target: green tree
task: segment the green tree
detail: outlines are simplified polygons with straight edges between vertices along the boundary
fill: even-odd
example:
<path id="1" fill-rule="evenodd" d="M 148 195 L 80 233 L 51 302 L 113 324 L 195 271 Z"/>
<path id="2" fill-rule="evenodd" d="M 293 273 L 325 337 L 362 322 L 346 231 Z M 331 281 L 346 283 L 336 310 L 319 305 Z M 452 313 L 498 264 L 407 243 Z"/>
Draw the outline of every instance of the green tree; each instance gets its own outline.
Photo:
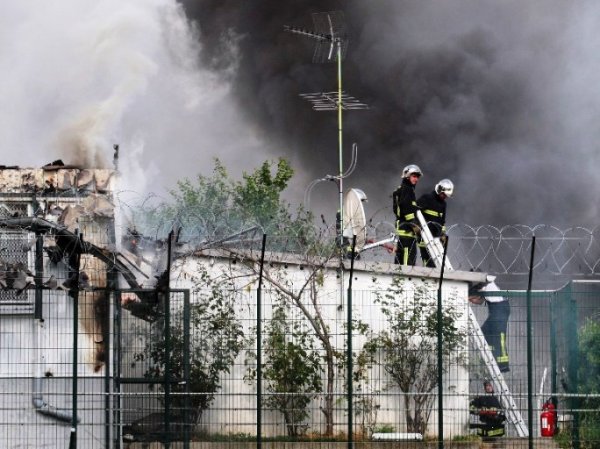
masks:
<path id="1" fill-rule="evenodd" d="M 266 382 L 266 389 L 269 394 L 265 400 L 265 405 L 282 413 L 289 436 L 298 436 L 303 434 L 308 427 L 305 422 L 310 413 L 309 406 L 311 402 L 322 389 L 322 377 L 321 359 L 314 346 L 314 341 L 303 321 L 296 319 L 290 319 L 289 305 L 280 302 L 274 306 L 273 315 L 266 327 L 266 339 L 264 345 L 265 365 L 263 371 L 263 375 Z M 250 380 L 256 380 L 256 369 L 252 368 L 246 377 Z M 251 359 L 256 359 L 256 354 L 251 354 Z"/>
<path id="2" fill-rule="evenodd" d="M 335 243 L 331 243 L 332 252 L 321 255 L 312 255 L 308 252 L 298 256 L 298 263 L 300 263 L 305 274 L 303 279 L 295 284 L 289 274 L 285 263 L 265 265 L 263 273 L 265 281 L 278 293 L 284 302 L 300 311 L 311 329 L 317 342 L 320 346 L 320 353 L 325 366 L 324 404 L 321 408 L 325 421 L 325 436 L 332 436 L 334 427 L 334 388 L 336 380 L 336 364 L 341 354 L 333 344 L 334 336 L 323 312 L 322 296 L 319 289 L 323 286 L 325 267 L 335 253 Z M 246 266 L 254 276 L 258 273 L 259 263 L 256 255 L 245 253 Z M 237 256 L 242 257 L 242 253 L 236 253 Z"/>
<path id="3" fill-rule="evenodd" d="M 252 173 L 244 173 L 241 181 L 232 181 L 225 169 L 217 159 L 211 176 L 199 176 L 195 182 L 184 180 L 178 184 L 178 190 L 172 192 L 172 202 L 141 210 L 135 217 L 141 223 L 150 223 L 164 230 L 168 228 L 162 224 L 171 222 L 171 228 L 183 228 L 180 240 L 190 243 L 190 251 L 178 257 L 185 257 L 200 248 L 214 248 L 234 261 L 244 261 L 228 274 L 230 283 L 241 282 L 240 277 L 247 277 L 249 283 L 254 281 L 259 271 L 260 250 L 255 243 L 260 240 L 255 236 L 245 240 L 240 238 L 230 239 L 232 235 L 240 236 L 240 232 L 251 227 L 258 227 L 257 234 L 267 233 L 271 261 L 283 260 L 291 253 L 295 253 L 295 262 L 300 263 L 306 274 L 301 282 L 292 283 L 286 272 L 285 265 L 265 265 L 263 272 L 265 281 L 284 298 L 285 303 L 300 310 L 313 332 L 326 365 L 324 405 L 321 409 L 326 421 L 325 434 L 332 435 L 334 426 L 334 403 L 335 367 L 337 352 L 332 342 L 334 338 L 321 310 L 319 289 L 322 285 L 326 268 L 339 254 L 334 238 L 325 230 L 316 230 L 311 214 L 301 208 L 294 210 L 280 197 L 294 173 L 286 160 L 279 160 L 273 173 L 273 163 L 267 161 Z M 148 235 L 162 235 L 157 231 L 149 229 L 142 232 Z M 143 221 L 149 214 L 151 219 Z"/>
<path id="4" fill-rule="evenodd" d="M 191 407 L 191 421 L 197 421 L 214 400 L 214 395 L 221 387 L 221 379 L 223 375 L 229 373 L 235 359 L 245 344 L 242 326 L 236 315 L 234 285 L 227 279 L 217 279 L 211 276 L 205 267 L 199 267 L 194 274 L 194 300 L 190 307 L 189 346 L 186 345 L 185 322 L 182 318 L 182 309 L 173 306 L 170 319 L 168 348 L 164 328 L 165 319 L 157 320 L 154 325 L 160 327 L 147 337 L 152 340 L 136 355 L 136 361 L 145 362 L 146 369 L 144 376 L 150 379 L 163 379 L 170 378 L 172 395 L 171 406 L 175 415 L 181 416 L 185 408 Z M 185 376 L 185 363 L 189 363 L 189 378 Z M 189 399 L 184 394 L 187 388 L 190 394 Z M 160 391 L 164 391 L 164 385 L 159 384 Z"/>
<path id="5" fill-rule="evenodd" d="M 579 329 L 579 393 L 585 395 L 579 408 L 585 410 L 582 414 L 580 429 L 581 447 L 585 449 L 599 447 L 600 437 L 600 400 L 597 395 L 600 395 L 600 323 L 597 316 L 587 319 L 583 326 Z"/>
<path id="6" fill-rule="evenodd" d="M 252 173 L 244 173 L 242 181 L 233 184 L 233 206 L 238 211 L 242 222 L 256 223 L 266 231 L 271 230 L 275 221 L 286 212 L 287 207 L 281 200 L 281 195 L 293 175 L 293 171 L 287 160 L 279 159 L 275 173 L 271 174 L 271 163 L 266 161 Z"/>
<path id="7" fill-rule="evenodd" d="M 228 204 L 231 210 L 221 215 L 220 223 L 226 223 L 221 229 L 219 236 L 224 236 L 232 230 L 232 223 L 237 223 L 236 231 L 250 225 L 262 226 L 262 231 L 268 234 L 268 244 L 272 261 L 282 260 L 291 253 L 295 253 L 295 261 L 303 267 L 305 277 L 299 284 L 291 282 L 283 263 L 279 266 L 265 265 L 263 272 L 265 281 L 280 294 L 283 301 L 299 310 L 307 321 L 321 347 L 321 352 L 325 365 L 324 405 L 321 409 L 325 419 L 325 435 L 333 435 L 334 421 L 334 388 L 336 376 L 335 367 L 338 353 L 332 342 L 334 338 L 322 312 L 319 290 L 323 284 L 325 268 L 340 255 L 335 240 L 326 230 L 315 228 L 312 215 L 300 207 L 293 213 L 288 203 L 281 199 L 281 195 L 293 173 L 286 160 L 279 160 L 275 174 L 271 173 L 272 163 L 266 162 L 258 169 L 249 174 L 245 173 L 241 182 L 225 181 L 226 172 L 218 165 L 218 181 L 221 188 L 228 188 L 227 201 L 221 199 L 220 204 Z M 255 246 L 232 245 L 221 242 L 218 246 L 214 246 L 235 260 L 244 260 L 243 266 L 249 269 L 247 276 L 255 278 L 259 271 L 260 251 Z M 231 273 L 232 278 L 239 277 L 240 273 Z M 199 199 L 203 195 L 191 195 Z M 212 180 L 205 180 L 209 185 Z"/>
<path id="8" fill-rule="evenodd" d="M 416 282 L 411 291 L 407 291 L 408 282 L 399 276 L 394 276 L 390 289 L 383 293 L 377 292 L 375 302 L 379 304 L 386 321 L 385 329 L 366 344 L 373 353 L 379 350 L 382 365 L 391 378 L 392 385 L 398 387 L 404 394 L 404 408 L 408 432 L 417 432 L 425 435 L 435 396 L 431 394 L 438 385 L 437 370 L 437 335 L 438 321 L 436 312 L 437 297 L 431 283 L 423 282 Z M 467 336 L 466 331 L 458 326 L 460 311 L 453 305 L 455 298 L 449 298 L 444 306 L 441 325 L 443 337 L 442 353 L 445 360 L 443 367 L 445 373 L 450 363 L 461 363 Z"/>
<path id="9" fill-rule="evenodd" d="M 353 371 L 352 375 L 353 389 L 353 401 L 354 421 L 360 428 L 360 432 L 364 438 L 370 438 L 377 424 L 378 413 L 381 405 L 378 402 L 379 390 L 374 389 L 371 383 L 370 371 L 374 364 L 377 348 L 371 344 L 366 344 L 359 349 L 353 351 L 352 355 Z M 370 326 L 361 320 L 353 318 L 352 323 L 353 335 L 353 339 L 359 336 L 366 337 L 367 342 L 373 337 Z M 347 391 L 348 386 L 347 371 L 348 364 L 347 349 L 347 338 L 344 341 L 344 351 L 339 355 L 340 363 L 338 364 L 339 376 L 343 379 L 344 391 Z M 344 322 L 343 326 L 346 333 L 348 324 Z M 347 401 L 347 397 L 344 394 L 343 401 Z"/>
<path id="10" fill-rule="evenodd" d="M 232 180 L 226 169 L 219 160 L 215 158 L 214 167 L 210 175 L 198 175 L 195 180 L 183 179 L 177 183 L 177 188 L 170 192 L 170 199 L 154 204 L 150 202 L 137 205 L 130 210 L 133 227 L 144 235 L 164 239 L 171 229 L 181 229 L 182 233 L 179 239 L 196 244 L 212 245 L 233 234 L 251 227 L 257 227 L 271 236 L 287 233 L 291 228 L 296 234 L 300 228 L 306 231 L 311 228 L 312 217 L 300 208 L 294 216 L 290 211 L 290 206 L 280 198 L 293 174 L 293 170 L 285 159 L 279 159 L 276 164 L 266 160 L 260 167 L 249 173 L 244 172 L 240 181 Z"/>

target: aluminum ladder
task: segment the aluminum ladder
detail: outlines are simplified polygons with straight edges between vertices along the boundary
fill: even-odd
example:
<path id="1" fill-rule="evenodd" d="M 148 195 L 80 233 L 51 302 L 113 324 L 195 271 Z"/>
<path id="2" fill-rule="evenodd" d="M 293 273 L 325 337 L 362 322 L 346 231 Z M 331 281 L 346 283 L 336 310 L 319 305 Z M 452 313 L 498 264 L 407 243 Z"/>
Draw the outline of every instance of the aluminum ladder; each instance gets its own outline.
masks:
<path id="1" fill-rule="evenodd" d="M 487 368 L 496 393 L 498 394 L 502 405 L 505 410 L 508 422 L 514 426 L 519 437 L 529 437 L 529 432 L 520 412 L 518 409 L 506 382 L 490 349 L 472 308 L 468 306 L 470 334 L 473 338 L 476 346 Z M 421 236 L 431 257 L 437 267 L 441 267 L 444 254 L 444 249 L 439 239 L 434 238 L 420 210 L 416 212 L 421 227 Z M 453 269 L 447 257 L 444 267 L 449 270 Z"/>

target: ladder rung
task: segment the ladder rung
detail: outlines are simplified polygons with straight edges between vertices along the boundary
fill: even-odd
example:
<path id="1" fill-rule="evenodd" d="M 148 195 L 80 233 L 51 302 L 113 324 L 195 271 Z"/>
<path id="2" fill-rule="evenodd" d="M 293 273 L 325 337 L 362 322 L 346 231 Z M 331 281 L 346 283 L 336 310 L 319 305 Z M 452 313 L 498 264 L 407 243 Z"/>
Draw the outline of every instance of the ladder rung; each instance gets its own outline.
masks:
<path id="1" fill-rule="evenodd" d="M 473 330 L 472 336 L 486 366 L 494 383 L 495 390 L 499 392 L 501 402 L 506 411 L 507 419 L 515 428 L 519 437 L 527 437 L 529 432 L 519 411 L 494 357 L 490 350 L 474 313 L 469 305 L 469 322 Z M 417 210 L 416 214 L 421 226 L 421 235 L 430 255 L 437 267 L 441 266 L 444 254 L 443 248 L 439 240 L 434 238 L 421 212 Z M 452 270 L 450 262 L 446 258 L 446 265 L 447 269 Z"/>

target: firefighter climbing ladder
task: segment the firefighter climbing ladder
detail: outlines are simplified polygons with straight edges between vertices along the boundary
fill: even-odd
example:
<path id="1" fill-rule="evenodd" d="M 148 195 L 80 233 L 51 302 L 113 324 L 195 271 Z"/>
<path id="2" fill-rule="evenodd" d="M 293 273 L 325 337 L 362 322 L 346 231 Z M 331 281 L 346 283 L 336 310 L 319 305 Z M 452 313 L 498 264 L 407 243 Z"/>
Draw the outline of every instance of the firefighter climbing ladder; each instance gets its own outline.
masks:
<path id="1" fill-rule="evenodd" d="M 480 353 L 489 373 L 495 389 L 506 412 L 508 422 L 512 424 L 515 428 L 519 437 L 529 437 L 529 432 L 519 411 L 501 372 L 491 351 L 487 343 L 474 313 L 469 306 L 469 324 L 472 329 L 475 344 Z M 437 266 L 441 266 L 444 254 L 444 249 L 439 239 L 434 238 L 421 212 L 417 211 L 417 217 L 421 226 L 421 235 L 428 251 Z M 447 270 L 453 270 L 451 265 L 446 257 L 445 266 Z"/>

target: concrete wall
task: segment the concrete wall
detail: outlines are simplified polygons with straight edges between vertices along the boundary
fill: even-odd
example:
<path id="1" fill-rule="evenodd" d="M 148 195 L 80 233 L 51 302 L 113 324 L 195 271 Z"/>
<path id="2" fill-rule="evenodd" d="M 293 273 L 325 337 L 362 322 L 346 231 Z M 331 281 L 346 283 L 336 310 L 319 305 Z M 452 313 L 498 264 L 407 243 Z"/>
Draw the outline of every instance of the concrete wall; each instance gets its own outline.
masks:
<path id="1" fill-rule="evenodd" d="M 17 448 L 28 449 L 51 448 L 62 449 L 68 446 L 71 424 L 67 418 L 72 415 L 73 388 L 72 381 L 72 365 L 74 349 L 72 300 L 65 292 L 54 292 L 46 296 L 44 302 L 44 318 L 42 322 L 30 316 L 0 316 L 0 421 L 2 429 L 0 433 L 0 448 Z M 77 401 L 79 424 L 79 448 L 103 447 L 97 443 L 104 440 L 105 404 L 104 369 L 94 373 L 92 359 L 94 341 L 80 329 L 78 341 L 78 372 Z M 41 414 L 39 410 L 50 410 L 50 415 Z"/>
<path id="2" fill-rule="evenodd" d="M 383 291 L 391 285 L 393 275 L 401 275 L 405 283 L 405 299 L 409 304 L 416 285 L 425 285 L 433 298 L 437 298 L 437 279 L 440 271 L 419 267 L 402 267 L 386 264 L 375 265 L 358 261 L 353 280 L 353 316 L 369 324 L 373 332 L 379 332 L 386 324 L 380 309 L 375 303 L 375 291 Z M 243 381 L 246 370 L 244 363 L 245 354 L 240 354 L 231 374 L 224 379 L 222 388 L 209 410 L 204 413 L 199 428 L 210 433 L 255 433 L 256 386 Z M 177 288 L 195 288 L 194 275 L 199 269 L 198 264 L 208 268 L 212 273 L 235 277 L 238 287 L 242 293 L 236 305 L 247 332 L 256 324 L 256 277 L 241 260 L 234 264 L 231 259 L 208 256 L 188 258 L 176 266 Z M 332 331 L 334 348 L 344 352 L 346 336 L 343 325 L 347 315 L 347 292 L 349 277 L 347 271 L 343 280 L 333 265 L 323 271 L 322 284 L 319 288 L 318 304 Z M 444 399 L 444 430 L 446 437 L 468 434 L 468 411 L 469 375 L 466 366 L 450 366 L 444 380 L 444 389 L 447 395 Z M 371 379 L 364 392 L 368 395 L 373 395 L 378 406 L 377 419 L 378 424 L 391 424 L 399 432 L 406 431 L 401 392 L 396 388 L 389 388 L 389 378 L 380 366 L 373 366 L 370 375 Z M 459 321 L 461 326 L 467 326 L 467 281 L 478 279 L 482 274 L 454 272 L 450 273 L 444 284 L 442 296 L 445 305 L 452 304 L 461 311 L 462 317 Z M 272 257 L 265 269 L 273 276 L 285 281 L 287 288 L 298 290 L 303 284 L 310 270 L 301 263 Z M 345 398 L 345 388 L 339 376 L 335 387 L 336 411 L 336 432 L 346 432 Z M 285 435 L 285 428 L 279 412 L 265 412 L 263 432 L 267 435 Z M 323 432 L 322 399 L 316 399 L 312 405 L 312 414 L 308 421 L 309 432 Z M 264 319 L 268 320 L 271 315 L 270 306 L 274 300 L 272 286 L 266 280 L 263 285 Z M 435 434 L 437 429 L 437 416 L 434 411 L 429 420 L 428 433 Z M 364 343 L 364 337 L 357 335 L 354 339 L 353 348 L 358 351 Z M 306 304 L 310 311 L 312 306 L 306 298 Z"/>

